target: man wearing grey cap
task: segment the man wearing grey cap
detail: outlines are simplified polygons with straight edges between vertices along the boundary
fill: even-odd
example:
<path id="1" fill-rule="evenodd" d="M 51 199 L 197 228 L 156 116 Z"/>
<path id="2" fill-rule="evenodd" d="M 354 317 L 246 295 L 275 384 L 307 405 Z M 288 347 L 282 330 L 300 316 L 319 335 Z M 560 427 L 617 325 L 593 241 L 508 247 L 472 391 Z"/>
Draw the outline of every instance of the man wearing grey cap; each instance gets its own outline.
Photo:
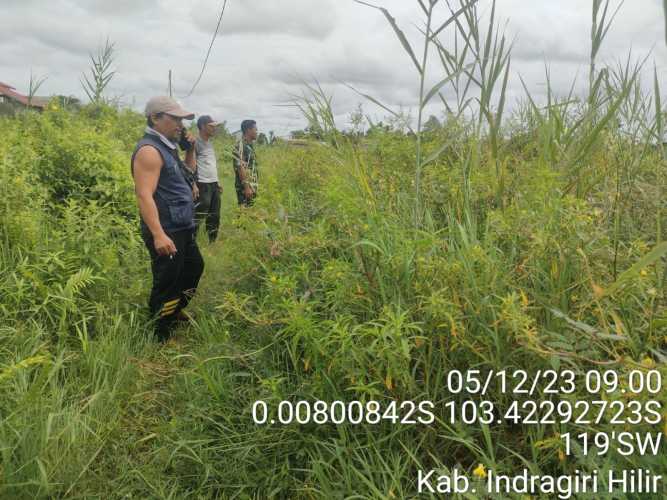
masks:
<path id="1" fill-rule="evenodd" d="M 219 123 L 215 121 L 208 115 L 202 115 L 197 122 L 199 134 L 195 144 L 197 169 L 196 174 L 199 193 L 199 202 L 196 215 L 197 225 L 204 223 L 208 234 L 209 242 L 214 242 L 217 238 L 220 222 L 220 216 L 222 188 L 219 182 L 216 154 L 211 140 L 215 135 Z"/>
<path id="2" fill-rule="evenodd" d="M 195 240 L 194 201 L 191 171 L 195 169 L 194 137 L 185 133 L 186 153 L 185 162 L 181 160 L 176 146 L 184 131 L 183 119 L 193 120 L 194 114 L 186 111 L 174 100 L 168 97 L 156 97 L 149 100 L 146 107 L 147 127 L 144 135 L 137 145 L 131 161 L 132 171 L 141 219 L 141 234 L 150 255 L 153 281 L 148 307 L 155 318 L 155 334 L 161 342 L 167 340 L 176 321 L 188 318 L 183 311 L 194 294 L 203 271 L 204 263 Z"/>

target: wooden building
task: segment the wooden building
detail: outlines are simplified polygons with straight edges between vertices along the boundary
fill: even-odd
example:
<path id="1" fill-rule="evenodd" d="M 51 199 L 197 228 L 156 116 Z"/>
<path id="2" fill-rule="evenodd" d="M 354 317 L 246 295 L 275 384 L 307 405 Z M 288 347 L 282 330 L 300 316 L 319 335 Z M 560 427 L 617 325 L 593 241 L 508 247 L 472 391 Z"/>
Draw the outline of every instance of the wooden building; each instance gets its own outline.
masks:
<path id="1" fill-rule="evenodd" d="M 9 111 L 23 109 L 29 107 L 40 111 L 46 108 L 49 101 L 49 97 L 44 97 L 34 96 L 30 102 L 28 96 L 23 95 L 16 91 L 16 89 L 10 85 L 0 82 L 0 107 L 1 107 Z"/>

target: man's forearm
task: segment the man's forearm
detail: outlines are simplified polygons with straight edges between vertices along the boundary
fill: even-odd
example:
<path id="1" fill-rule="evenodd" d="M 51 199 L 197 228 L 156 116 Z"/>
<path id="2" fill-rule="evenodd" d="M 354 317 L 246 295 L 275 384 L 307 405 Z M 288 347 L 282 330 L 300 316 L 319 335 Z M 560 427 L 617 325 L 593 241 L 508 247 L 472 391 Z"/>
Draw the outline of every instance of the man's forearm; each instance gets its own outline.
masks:
<path id="1" fill-rule="evenodd" d="M 185 161 L 185 163 L 191 171 L 195 172 L 197 168 L 196 161 L 196 157 L 195 148 L 194 146 L 186 152 L 184 163 Z"/>
<path id="2" fill-rule="evenodd" d="M 138 203 L 140 212 L 142 219 L 154 237 L 165 234 L 160 222 L 157 207 L 153 198 L 147 198 L 143 196 L 138 196 Z"/>

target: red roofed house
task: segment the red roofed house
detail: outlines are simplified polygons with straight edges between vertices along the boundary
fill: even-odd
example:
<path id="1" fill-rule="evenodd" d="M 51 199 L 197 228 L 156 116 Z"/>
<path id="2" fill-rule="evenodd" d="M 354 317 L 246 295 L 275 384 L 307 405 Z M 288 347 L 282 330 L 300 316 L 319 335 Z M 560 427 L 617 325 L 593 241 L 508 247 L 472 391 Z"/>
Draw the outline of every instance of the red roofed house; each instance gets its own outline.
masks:
<path id="1" fill-rule="evenodd" d="M 0 104 L 10 105 L 8 107 L 16 107 L 21 106 L 34 108 L 38 110 L 42 110 L 46 108 L 49 98 L 41 97 L 34 96 L 32 99 L 30 105 L 28 102 L 29 98 L 17 92 L 15 88 L 0 81 Z"/>

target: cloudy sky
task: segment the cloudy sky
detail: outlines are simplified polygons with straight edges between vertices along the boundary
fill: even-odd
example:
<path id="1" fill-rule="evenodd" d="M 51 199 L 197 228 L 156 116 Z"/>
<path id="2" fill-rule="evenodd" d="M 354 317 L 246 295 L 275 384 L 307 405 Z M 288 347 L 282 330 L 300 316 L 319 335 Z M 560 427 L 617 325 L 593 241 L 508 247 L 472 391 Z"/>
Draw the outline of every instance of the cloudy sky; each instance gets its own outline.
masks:
<path id="1" fill-rule="evenodd" d="M 175 95 L 197 114 L 210 113 L 217 119 L 227 121 L 232 132 L 246 116 L 257 119 L 262 130 L 283 134 L 306 125 L 296 109 L 281 106 L 303 90 L 303 82 L 319 81 L 332 98 L 339 126 L 346 126 L 349 115 L 363 99 L 345 87 L 343 81 L 395 108 L 414 109 L 418 94 L 418 82 L 413 65 L 380 12 L 348 0 L 228 0 L 221 32 L 215 42 L 205 74 L 193 95 L 184 99 L 199 74 L 223 0 L 0 0 L 0 80 L 26 93 L 31 71 L 37 76 L 49 76 L 39 93 L 84 96 L 79 80 L 89 64 L 88 54 L 102 45 L 107 37 L 116 44 L 116 75 L 107 94 L 140 111 L 149 96 L 167 93 L 168 72 L 172 68 Z M 585 88 L 590 41 L 591 0 L 497 0 L 499 19 L 507 21 L 506 32 L 514 42 L 509 98 L 510 105 L 523 96 L 520 74 L 536 98 L 544 94 L 544 61 L 550 65 L 553 87 L 564 94 L 578 75 L 579 89 Z M 626 0 L 600 54 L 600 61 L 611 63 L 627 56 L 630 49 L 637 58 L 650 54 L 650 65 L 655 61 L 664 87 L 667 91 L 667 56 L 661 0 Z M 416 0 L 368 0 L 390 10 L 408 36 L 416 45 L 424 18 Z M 367 101 L 363 110 L 376 120 L 387 114 Z M 430 80 L 442 79 L 442 70 L 434 58 Z M 488 13 L 491 0 L 479 0 L 480 13 Z M 446 7 L 442 0 L 437 19 L 446 19 Z M 441 109 L 433 106 L 429 111 L 440 115 Z"/>

